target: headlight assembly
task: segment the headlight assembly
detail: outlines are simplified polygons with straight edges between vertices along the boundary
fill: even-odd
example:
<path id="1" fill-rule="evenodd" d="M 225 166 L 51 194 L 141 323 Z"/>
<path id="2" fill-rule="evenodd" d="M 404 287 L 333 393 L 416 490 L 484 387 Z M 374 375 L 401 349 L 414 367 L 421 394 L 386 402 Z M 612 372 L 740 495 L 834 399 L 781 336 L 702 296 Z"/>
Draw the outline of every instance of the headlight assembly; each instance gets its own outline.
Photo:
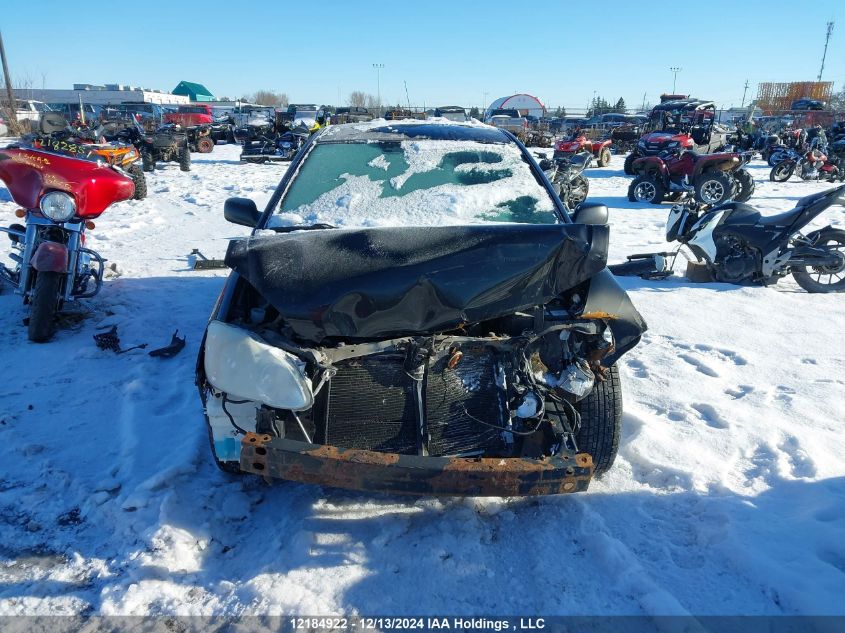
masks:
<path id="1" fill-rule="evenodd" d="M 208 325 L 204 356 L 204 367 L 208 381 L 214 388 L 226 393 L 232 399 L 241 399 L 259 402 L 275 408 L 296 411 L 308 410 L 314 404 L 311 383 L 304 372 L 304 363 L 294 356 L 265 342 L 258 336 L 244 329 L 215 320 Z"/>
<path id="2" fill-rule="evenodd" d="M 58 191 L 51 191 L 42 197 L 39 205 L 42 212 L 46 217 L 55 222 L 59 223 L 68 221 L 76 214 L 76 205 L 72 196 L 64 192 Z"/>

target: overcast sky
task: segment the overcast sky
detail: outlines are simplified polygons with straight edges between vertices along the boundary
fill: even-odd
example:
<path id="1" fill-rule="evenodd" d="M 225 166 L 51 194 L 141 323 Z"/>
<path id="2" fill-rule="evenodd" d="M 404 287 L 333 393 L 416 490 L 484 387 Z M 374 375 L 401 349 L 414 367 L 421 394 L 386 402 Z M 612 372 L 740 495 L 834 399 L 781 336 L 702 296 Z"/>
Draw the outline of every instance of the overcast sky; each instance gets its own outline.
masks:
<path id="1" fill-rule="evenodd" d="M 585 108 L 595 93 L 614 102 L 621 96 L 634 109 L 672 89 L 671 65 L 679 68 L 676 91 L 714 100 L 724 107 L 741 104 L 745 80 L 749 81 L 748 99 L 755 97 L 757 82 L 816 80 L 821 60 L 827 20 L 836 20 L 823 76 L 839 91 L 845 84 L 845 0 L 788 1 L 708 0 L 704 2 L 595 0 L 591 2 L 555 0 L 516 1 L 374 2 L 203 1 L 197 2 L 146 0 L 101 4 L 46 0 L 3 15 L 2 28 L 13 81 L 38 87 L 69 88 L 75 83 L 121 83 L 170 90 L 182 79 L 204 84 L 217 96 L 239 97 L 264 88 L 286 93 L 292 102 L 345 103 L 350 91 L 378 92 L 375 63 L 382 64 L 380 87 L 383 102 L 430 106 L 452 104 L 472 106 L 515 92 L 528 92 L 551 107 Z"/>

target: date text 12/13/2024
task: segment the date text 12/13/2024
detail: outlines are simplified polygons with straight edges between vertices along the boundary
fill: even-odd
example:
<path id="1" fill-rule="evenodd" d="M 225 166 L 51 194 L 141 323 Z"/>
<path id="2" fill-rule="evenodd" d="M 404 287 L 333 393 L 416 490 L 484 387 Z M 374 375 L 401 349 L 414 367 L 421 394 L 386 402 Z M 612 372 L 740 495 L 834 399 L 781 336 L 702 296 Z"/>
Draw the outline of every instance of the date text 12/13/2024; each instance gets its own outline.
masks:
<path id="1" fill-rule="evenodd" d="M 460 617 L 374 617 L 359 616 L 355 617 L 293 617 L 288 620 L 291 631 L 341 631 L 345 630 L 380 631 L 421 631 L 440 630 L 477 631 L 493 631 L 498 632 L 515 630 L 528 631 L 545 629 L 545 620 L 540 618 L 493 619 Z"/>

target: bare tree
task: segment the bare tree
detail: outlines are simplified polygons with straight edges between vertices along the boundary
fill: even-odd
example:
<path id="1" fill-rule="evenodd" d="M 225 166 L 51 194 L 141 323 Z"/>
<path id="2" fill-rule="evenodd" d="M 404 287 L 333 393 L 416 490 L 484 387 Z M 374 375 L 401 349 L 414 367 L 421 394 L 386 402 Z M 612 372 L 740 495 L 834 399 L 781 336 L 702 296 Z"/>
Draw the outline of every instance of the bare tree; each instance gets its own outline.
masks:
<path id="1" fill-rule="evenodd" d="M 348 97 L 347 101 L 349 106 L 356 107 L 366 107 L 369 109 L 374 109 L 378 107 L 378 101 L 376 97 L 362 91 L 353 91 Z"/>
<path id="2" fill-rule="evenodd" d="M 280 106 L 284 107 L 288 105 L 289 101 L 287 95 L 284 93 L 277 93 L 271 90 L 259 90 L 254 93 L 250 100 L 258 105 L 273 106 Z"/>
<path id="3" fill-rule="evenodd" d="M 21 128 L 18 122 L 16 114 L 16 106 L 15 97 L 11 83 L 10 75 L 2 35 L 0 33 L 0 58 L 2 58 L 3 84 L 5 89 L 6 97 L 5 103 L 0 105 L 0 110 L 7 122 L 8 129 L 11 134 L 16 136 L 20 134 Z"/>
<path id="4" fill-rule="evenodd" d="M 832 94 L 830 100 L 829 105 L 830 109 L 836 111 L 840 111 L 845 110 L 845 89 L 841 89 L 840 92 Z"/>
<path id="5" fill-rule="evenodd" d="M 367 100 L 367 94 L 361 91 L 354 91 L 349 94 L 347 101 L 349 106 L 356 107 L 365 107 Z"/>
<path id="6" fill-rule="evenodd" d="M 260 90 L 255 92 L 250 100 L 255 103 L 261 105 L 266 105 L 270 106 L 276 104 L 276 96 L 274 92 L 267 90 Z"/>

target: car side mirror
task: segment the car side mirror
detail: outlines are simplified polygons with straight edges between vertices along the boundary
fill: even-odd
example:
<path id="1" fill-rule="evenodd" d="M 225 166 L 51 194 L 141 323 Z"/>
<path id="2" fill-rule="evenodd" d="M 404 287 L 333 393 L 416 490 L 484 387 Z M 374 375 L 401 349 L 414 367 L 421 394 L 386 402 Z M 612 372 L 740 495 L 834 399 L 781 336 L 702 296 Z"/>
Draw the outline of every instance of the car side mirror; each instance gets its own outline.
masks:
<path id="1" fill-rule="evenodd" d="M 581 202 L 575 209 L 572 215 L 573 222 L 577 224 L 600 225 L 606 225 L 609 220 L 609 212 L 607 206 L 601 203 L 595 203 Z"/>
<path id="2" fill-rule="evenodd" d="M 237 224 L 254 228 L 257 224 L 261 216 L 261 213 L 252 199 L 237 197 L 226 199 L 224 206 L 224 216 L 227 221 Z"/>

